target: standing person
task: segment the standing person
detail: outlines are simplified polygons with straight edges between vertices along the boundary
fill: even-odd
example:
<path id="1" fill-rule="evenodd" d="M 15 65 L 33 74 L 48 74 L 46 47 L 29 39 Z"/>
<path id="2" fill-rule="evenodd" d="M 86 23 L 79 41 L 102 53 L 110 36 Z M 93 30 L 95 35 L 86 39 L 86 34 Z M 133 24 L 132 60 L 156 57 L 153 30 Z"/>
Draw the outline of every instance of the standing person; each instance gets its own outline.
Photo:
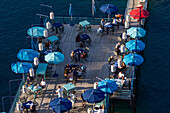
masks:
<path id="1" fill-rule="evenodd" d="M 116 50 L 115 51 L 117 52 L 117 56 L 120 55 L 120 49 L 119 49 L 121 45 L 120 43 L 117 43 L 115 47 Z"/>
<path id="2" fill-rule="evenodd" d="M 123 53 L 124 55 L 125 49 L 125 45 L 123 43 L 120 47 L 121 56 Z"/>
<path id="3" fill-rule="evenodd" d="M 112 19 L 113 19 L 112 23 L 115 27 L 116 25 L 118 29 L 119 28 L 118 24 L 117 19 L 113 17 Z"/>
<path id="4" fill-rule="evenodd" d="M 127 42 L 127 34 L 128 33 L 124 32 L 122 34 L 122 40 L 125 42 Z"/>
<path id="5" fill-rule="evenodd" d="M 73 76 L 75 80 L 75 85 L 76 85 L 78 73 L 77 70 L 77 68 L 73 68 Z"/>
<path id="6" fill-rule="evenodd" d="M 104 25 L 106 22 L 104 19 L 103 17 L 100 23 L 100 25 L 102 26 L 103 32 L 104 30 Z"/>
<path id="7" fill-rule="evenodd" d="M 112 56 L 108 58 L 108 63 L 110 64 L 114 59 L 114 57 Z"/>
<path id="8" fill-rule="evenodd" d="M 27 82 L 28 85 L 31 79 L 30 78 L 30 74 L 28 72 L 26 80 Z"/>
<path id="9" fill-rule="evenodd" d="M 77 100 L 75 93 L 75 91 L 73 91 L 70 95 L 70 100 L 72 100 L 72 104 L 73 102 L 72 107 L 74 110 L 75 108 L 75 106 L 74 106 Z"/>
<path id="10" fill-rule="evenodd" d="M 94 89 L 98 89 L 98 82 L 95 82 L 94 85 Z"/>
<path id="11" fill-rule="evenodd" d="M 86 90 L 82 90 L 81 98 L 82 100 L 82 105 L 85 109 L 86 105 L 86 103 L 84 99 L 83 98 L 83 94 L 85 91 Z"/>
<path id="12" fill-rule="evenodd" d="M 58 88 L 56 92 L 57 94 L 58 92 L 58 98 L 62 97 L 63 99 L 63 88 L 60 87 L 62 86 L 58 86 Z"/>

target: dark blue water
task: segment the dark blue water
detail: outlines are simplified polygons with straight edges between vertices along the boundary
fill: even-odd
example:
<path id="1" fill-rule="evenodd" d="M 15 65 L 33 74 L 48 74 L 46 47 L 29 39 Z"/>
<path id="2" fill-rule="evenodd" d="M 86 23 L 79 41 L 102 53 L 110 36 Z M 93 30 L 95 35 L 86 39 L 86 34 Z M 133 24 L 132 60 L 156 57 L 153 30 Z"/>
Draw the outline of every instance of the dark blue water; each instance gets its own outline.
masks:
<path id="1" fill-rule="evenodd" d="M 26 32 L 28 28 L 30 28 L 32 24 L 36 24 L 36 18 L 35 14 L 40 12 L 40 4 L 44 3 L 48 3 L 48 5 L 52 5 L 55 15 L 68 15 L 69 4 L 71 3 L 73 8 L 74 12 L 75 15 L 86 16 L 91 16 L 91 0 L 0 0 L 0 53 L 0 91 L 0 112 L 2 111 L 1 98 L 4 96 L 9 96 L 9 92 L 8 83 L 9 80 L 14 79 L 21 78 L 21 75 L 17 75 L 11 71 L 11 70 L 10 66 L 12 62 L 17 62 L 18 60 L 16 56 L 19 49 L 28 48 L 30 48 L 30 44 L 29 40 L 26 40 L 26 36 L 27 36 Z M 96 3 L 96 8 L 97 12 L 95 14 L 96 16 L 103 15 L 106 17 L 108 16 L 103 14 L 99 11 L 99 7 L 103 4 L 107 3 L 116 5 L 119 9 L 119 13 L 124 13 L 125 6 L 126 4 L 126 0 L 97 0 Z M 12 95 L 15 95 L 17 84 L 15 81 L 11 86 L 12 86 Z M 5 111 L 7 111 L 8 110 L 10 106 L 9 99 L 5 99 Z M 45 11 L 50 11 L 52 10 L 47 10 Z M 44 11 L 46 10 L 42 9 Z"/>
<path id="2" fill-rule="evenodd" d="M 150 15 L 146 22 L 146 25 L 147 35 L 144 39 L 144 44 L 145 42 L 146 46 L 144 53 L 144 59 L 145 59 L 144 63 L 141 68 L 141 74 L 139 77 L 137 96 L 137 113 L 170 113 L 170 100 L 169 102 L 170 94 L 170 75 L 169 70 L 170 70 L 169 66 L 170 60 L 169 56 L 170 54 L 170 25 L 169 27 L 170 19 L 170 1 L 168 0 L 149 0 L 149 9 Z"/>

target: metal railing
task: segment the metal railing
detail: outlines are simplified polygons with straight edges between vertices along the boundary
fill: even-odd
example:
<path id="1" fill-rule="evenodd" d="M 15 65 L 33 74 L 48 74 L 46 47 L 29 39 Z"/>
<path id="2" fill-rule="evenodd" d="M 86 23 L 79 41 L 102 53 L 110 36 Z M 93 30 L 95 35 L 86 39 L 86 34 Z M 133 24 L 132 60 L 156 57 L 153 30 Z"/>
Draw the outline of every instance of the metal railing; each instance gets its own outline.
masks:
<path id="1" fill-rule="evenodd" d="M 9 113 L 13 113 L 15 110 L 16 104 L 19 100 L 19 96 L 21 95 L 21 90 L 24 83 L 24 80 L 22 80 L 19 87 L 15 97 L 12 105 L 9 111 Z"/>
<path id="2" fill-rule="evenodd" d="M 91 17 L 82 17 L 80 16 L 72 17 L 72 21 L 71 22 L 71 17 L 67 16 L 55 16 L 55 20 L 56 22 L 60 22 L 65 24 L 69 24 L 74 23 L 75 24 L 79 24 L 79 22 L 86 20 L 88 20 L 89 21 L 91 25 L 100 25 L 100 22 L 102 18 L 98 17 L 95 18 Z M 106 20 L 109 18 L 104 18 Z M 111 18 L 110 19 L 111 21 Z"/>

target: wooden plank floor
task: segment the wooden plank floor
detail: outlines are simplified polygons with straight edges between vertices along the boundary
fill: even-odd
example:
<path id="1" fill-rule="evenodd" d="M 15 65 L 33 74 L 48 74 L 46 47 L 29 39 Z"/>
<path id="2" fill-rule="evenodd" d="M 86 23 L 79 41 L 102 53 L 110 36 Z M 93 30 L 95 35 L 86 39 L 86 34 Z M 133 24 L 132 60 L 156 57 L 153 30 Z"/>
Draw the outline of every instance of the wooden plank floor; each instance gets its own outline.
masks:
<path id="1" fill-rule="evenodd" d="M 91 32 L 87 32 L 87 33 L 91 38 L 92 42 L 90 46 L 89 47 L 89 54 L 88 61 L 83 63 L 79 62 L 76 64 L 81 64 L 85 65 L 87 69 L 85 74 L 79 79 L 76 85 L 76 95 L 78 98 L 75 109 L 71 110 L 71 112 L 76 113 L 86 113 L 87 109 L 88 108 L 93 106 L 89 104 L 86 108 L 83 108 L 81 104 L 81 97 L 80 99 L 81 91 L 84 90 L 89 89 L 93 87 L 93 83 L 97 81 L 100 81 L 95 77 L 100 77 L 101 79 L 105 79 L 109 74 L 109 70 L 107 62 L 107 60 L 111 55 L 115 55 L 113 54 L 115 44 L 119 41 L 117 37 L 122 33 L 124 29 L 121 25 L 119 29 L 116 28 L 114 33 L 109 33 L 107 36 L 106 32 L 102 37 L 101 35 L 96 33 L 96 29 L 100 27 L 96 25 L 95 24 L 92 28 Z M 58 85 L 59 85 L 63 86 L 66 82 L 66 81 L 63 76 L 64 76 L 64 68 L 67 63 L 69 64 L 73 63 L 71 62 L 70 55 L 71 51 L 77 49 L 76 45 L 75 38 L 78 32 L 78 27 L 77 25 L 72 27 L 69 25 L 64 25 L 65 30 L 63 35 L 62 33 L 61 46 L 62 50 L 65 57 L 65 61 L 60 64 L 56 66 L 58 77 L 55 77 L 49 76 L 46 81 L 48 85 L 47 86 L 44 93 L 43 97 L 37 97 L 36 100 L 38 102 L 38 106 L 36 108 L 38 113 L 50 113 L 53 111 L 49 108 L 49 104 L 51 100 L 58 97 L 56 93 L 55 92 L 57 89 Z M 131 76 L 130 71 L 127 71 L 129 77 Z"/>
<path id="2" fill-rule="evenodd" d="M 135 10 L 138 4 L 139 6 L 140 0 L 128 0 L 126 9 L 126 13 L 124 14 L 129 15 L 129 12 L 133 10 L 134 8 Z M 137 19 L 135 19 L 131 18 L 130 21 L 130 27 L 135 27 L 139 26 L 139 21 L 138 23 Z M 147 5 L 146 1 L 140 4 L 143 6 L 143 9 L 146 3 Z M 141 25 L 144 25 L 144 19 L 141 20 Z"/>

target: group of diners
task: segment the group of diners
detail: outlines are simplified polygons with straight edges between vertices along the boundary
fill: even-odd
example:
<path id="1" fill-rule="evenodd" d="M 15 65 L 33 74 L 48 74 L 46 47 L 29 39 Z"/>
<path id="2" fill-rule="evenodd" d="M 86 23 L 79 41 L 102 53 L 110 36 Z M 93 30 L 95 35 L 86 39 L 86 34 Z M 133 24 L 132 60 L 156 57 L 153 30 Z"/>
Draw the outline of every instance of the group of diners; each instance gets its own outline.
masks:
<path id="1" fill-rule="evenodd" d="M 124 84 L 126 80 L 126 78 L 123 72 L 123 71 L 126 67 L 125 63 L 123 62 L 121 58 L 120 58 L 116 60 L 115 60 L 113 56 L 112 56 L 108 58 L 108 64 L 110 65 L 111 73 L 112 73 L 114 78 L 121 79 L 122 79 L 122 84 Z"/>
<path id="2" fill-rule="evenodd" d="M 80 47 L 84 47 L 90 45 L 91 44 L 91 40 L 90 36 L 86 35 L 88 34 L 84 34 L 80 32 L 79 32 L 76 37 L 76 42 L 80 43 Z"/>
<path id="3" fill-rule="evenodd" d="M 73 61 L 78 62 L 79 61 L 86 60 L 86 59 L 88 56 L 88 51 L 89 50 L 85 49 L 86 50 L 79 48 L 77 49 L 73 51 L 72 51 L 70 56 L 72 60 Z"/>
<path id="4" fill-rule="evenodd" d="M 84 72 L 86 71 L 86 67 L 85 66 L 81 64 L 80 65 L 70 64 L 72 65 L 66 64 L 64 71 L 64 77 L 67 78 L 67 82 L 66 80 L 67 84 L 69 82 L 73 82 L 75 85 L 77 81 L 77 79 L 79 76 L 80 78 L 83 73 Z"/>
<path id="5" fill-rule="evenodd" d="M 112 18 L 112 22 L 109 22 L 108 20 L 108 22 L 104 20 L 104 19 L 103 17 L 100 23 L 100 28 L 97 29 L 97 33 L 104 33 L 102 32 L 106 31 L 108 35 L 110 28 L 113 33 L 116 25 L 118 30 L 120 24 L 123 25 L 124 25 L 124 19 L 123 22 L 121 17 L 124 15 L 118 17 L 117 18 L 115 14 L 115 17 Z"/>
<path id="6" fill-rule="evenodd" d="M 32 101 L 28 101 L 23 103 L 19 102 L 17 103 L 16 106 L 17 111 L 20 111 L 18 112 L 22 113 L 25 112 L 23 113 L 28 113 L 30 110 L 30 113 L 36 113 L 36 107 L 35 103 L 32 102 Z"/>

